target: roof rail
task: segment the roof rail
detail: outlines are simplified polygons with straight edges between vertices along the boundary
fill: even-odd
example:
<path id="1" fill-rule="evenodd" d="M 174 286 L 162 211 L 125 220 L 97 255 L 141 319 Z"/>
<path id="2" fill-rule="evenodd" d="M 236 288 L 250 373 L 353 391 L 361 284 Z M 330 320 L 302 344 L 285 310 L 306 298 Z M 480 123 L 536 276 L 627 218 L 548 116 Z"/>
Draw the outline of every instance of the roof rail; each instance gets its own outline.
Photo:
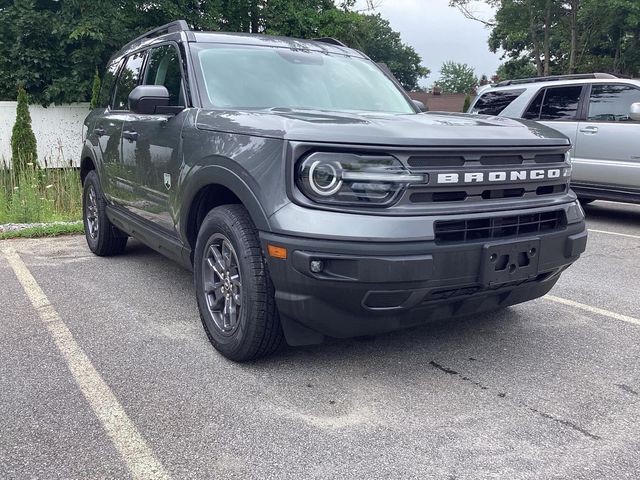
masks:
<path id="1" fill-rule="evenodd" d="M 558 75 L 543 77 L 535 77 L 511 80 L 501 81 L 494 85 L 498 87 L 530 83 L 546 82 L 562 80 L 596 79 L 607 79 L 620 78 L 619 76 L 607 73 L 591 73 L 589 74 L 580 74 Z"/>
<path id="2" fill-rule="evenodd" d="M 184 20 L 176 20 L 176 21 L 169 23 L 153 29 L 139 36 L 128 42 L 126 46 L 141 40 L 153 38 L 164 34 L 169 33 L 184 31 L 189 31 L 190 29 L 186 21 Z"/>
<path id="3" fill-rule="evenodd" d="M 345 44 L 338 40 L 334 38 L 330 37 L 319 37 L 321 38 L 316 38 L 312 40 L 315 41 L 329 44 L 337 46 L 344 47 L 348 48 Z"/>

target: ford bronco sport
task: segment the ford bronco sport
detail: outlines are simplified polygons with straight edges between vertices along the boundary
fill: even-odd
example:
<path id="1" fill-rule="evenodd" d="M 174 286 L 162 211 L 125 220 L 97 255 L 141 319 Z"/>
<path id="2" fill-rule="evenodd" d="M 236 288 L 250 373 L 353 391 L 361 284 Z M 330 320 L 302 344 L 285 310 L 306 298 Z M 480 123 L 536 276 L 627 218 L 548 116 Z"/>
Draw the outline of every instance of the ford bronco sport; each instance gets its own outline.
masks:
<path id="1" fill-rule="evenodd" d="M 193 32 L 180 20 L 131 41 L 108 62 L 99 106 L 88 115 L 81 162 L 85 232 L 90 250 L 101 256 L 123 253 L 129 235 L 193 270 L 197 303 L 205 330 L 214 346 L 227 357 L 240 362 L 273 352 L 285 341 L 293 345 L 320 343 L 325 336 L 342 337 L 376 334 L 437 319 L 473 314 L 534 299 L 548 293 L 564 270 L 586 249 L 584 214 L 568 186 L 571 170 L 568 138 L 537 123 L 479 116 L 422 114 L 392 77 L 361 53 L 329 38 L 313 41 L 244 34 Z"/>

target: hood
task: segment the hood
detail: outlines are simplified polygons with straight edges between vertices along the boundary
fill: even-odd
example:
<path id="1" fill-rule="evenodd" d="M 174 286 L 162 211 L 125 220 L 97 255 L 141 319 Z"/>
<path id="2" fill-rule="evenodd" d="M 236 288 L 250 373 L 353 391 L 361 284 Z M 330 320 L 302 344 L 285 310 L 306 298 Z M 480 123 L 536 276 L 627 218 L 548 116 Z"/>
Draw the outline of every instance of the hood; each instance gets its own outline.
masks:
<path id="1" fill-rule="evenodd" d="M 570 146 L 567 136 L 539 123 L 500 117 L 465 114 L 448 114 L 442 112 L 398 115 L 390 114 L 334 113 L 307 110 L 274 109 L 266 111 L 241 111 L 203 110 L 198 113 L 196 124 L 199 129 L 282 139 L 295 141 L 400 146 L 547 146 Z"/>

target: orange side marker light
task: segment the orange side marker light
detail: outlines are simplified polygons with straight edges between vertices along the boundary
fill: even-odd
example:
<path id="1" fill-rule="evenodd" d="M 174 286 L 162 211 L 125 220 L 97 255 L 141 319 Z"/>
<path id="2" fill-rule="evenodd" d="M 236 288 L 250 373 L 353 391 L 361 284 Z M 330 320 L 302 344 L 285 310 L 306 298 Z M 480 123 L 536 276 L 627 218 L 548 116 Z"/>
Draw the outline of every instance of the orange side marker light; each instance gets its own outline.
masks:
<path id="1" fill-rule="evenodd" d="M 287 249 L 283 247 L 276 246 L 271 244 L 267 244 L 269 256 L 270 256 L 274 258 L 283 259 L 287 259 Z"/>

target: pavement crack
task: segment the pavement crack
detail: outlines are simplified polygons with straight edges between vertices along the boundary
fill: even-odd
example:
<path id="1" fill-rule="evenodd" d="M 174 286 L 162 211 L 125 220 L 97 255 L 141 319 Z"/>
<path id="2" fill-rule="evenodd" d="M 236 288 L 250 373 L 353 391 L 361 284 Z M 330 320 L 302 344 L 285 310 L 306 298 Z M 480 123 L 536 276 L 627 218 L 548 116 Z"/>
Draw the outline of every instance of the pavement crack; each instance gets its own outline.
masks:
<path id="1" fill-rule="evenodd" d="M 460 374 L 456 371 L 452 369 L 443 366 L 434 361 L 430 361 L 430 365 L 448 374 L 453 375 L 458 375 Z"/>
<path id="2" fill-rule="evenodd" d="M 532 407 L 521 401 L 516 403 L 516 404 L 546 419 L 551 420 L 564 426 L 572 429 L 594 440 L 600 440 L 601 437 L 590 432 L 571 421 L 563 419 L 542 411 L 534 407 Z M 434 361 L 430 361 L 429 363 L 432 367 L 450 375 L 460 378 L 462 381 L 467 382 L 483 390 L 488 390 L 489 388 L 481 383 L 458 372 L 448 367 L 442 365 Z M 626 385 L 616 385 L 624 390 L 637 395 L 638 393 Z M 497 396 L 501 398 L 506 398 L 507 394 L 504 392 L 498 392 Z"/>
<path id="3" fill-rule="evenodd" d="M 594 440 L 600 440 L 601 437 L 592 433 L 576 424 L 568 420 L 563 419 L 539 410 L 535 408 L 522 403 L 522 405 L 529 409 L 532 412 L 537 414 L 546 419 L 548 419 L 567 427 L 568 427 Z"/>
<path id="4" fill-rule="evenodd" d="M 478 387 L 483 390 L 487 390 L 488 388 L 479 382 L 468 377 L 462 375 L 458 372 L 450 368 L 444 366 L 434 361 L 429 361 L 430 365 L 435 368 L 443 372 L 453 376 L 458 376 L 462 380 Z"/>
<path id="5" fill-rule="evenodd" d="M 625 384 L 615 384 L 615 386 L 616 386 L 628 393 L 638 396 L 639 394 L 638 392 L 631 387 Z"/>

